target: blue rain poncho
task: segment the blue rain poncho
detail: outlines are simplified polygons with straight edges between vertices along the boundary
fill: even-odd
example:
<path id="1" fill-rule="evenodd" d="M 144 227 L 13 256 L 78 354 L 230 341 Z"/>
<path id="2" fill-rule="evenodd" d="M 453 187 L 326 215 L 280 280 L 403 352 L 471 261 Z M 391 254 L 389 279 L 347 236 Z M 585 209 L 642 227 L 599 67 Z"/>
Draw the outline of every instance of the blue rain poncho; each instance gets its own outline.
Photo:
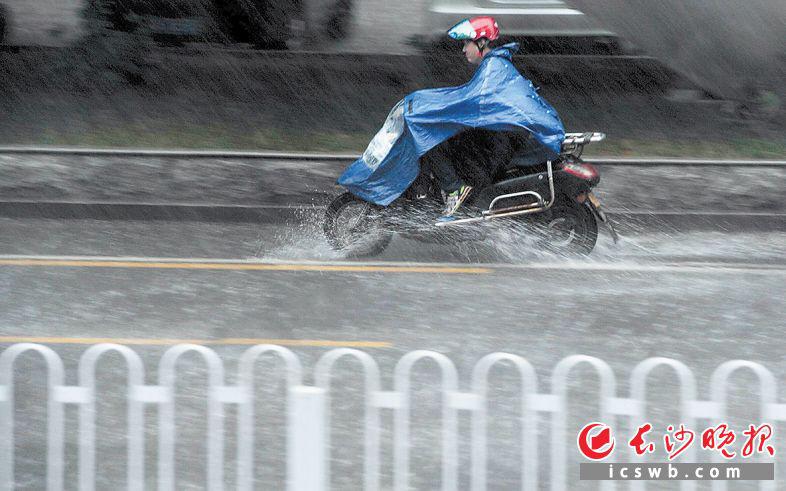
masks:
<path id="1" fill-rule="evenodd" d="M 372 140 L 362 157 L 349 166 L 338 180 L 338 184 L 362 199 L 380 205 L 388 205 L 397 198 L 409 187 L 419 174 L 419 158 L 431 149 L 465 129 L 473 128 L 500 131 L 527 131 L 554 157 L 560 152 L 565 133 L 563 125 L 555 110 L 537 94 L 532 82 L 522 76 L 511 62 L 512 54 L 518 50 L 518 44 L 511 43 L 491 51 L 484 58 L 472 79 L 463 86 L 422 90 L 410 94 L 394 106 L 382 128 Z"/>

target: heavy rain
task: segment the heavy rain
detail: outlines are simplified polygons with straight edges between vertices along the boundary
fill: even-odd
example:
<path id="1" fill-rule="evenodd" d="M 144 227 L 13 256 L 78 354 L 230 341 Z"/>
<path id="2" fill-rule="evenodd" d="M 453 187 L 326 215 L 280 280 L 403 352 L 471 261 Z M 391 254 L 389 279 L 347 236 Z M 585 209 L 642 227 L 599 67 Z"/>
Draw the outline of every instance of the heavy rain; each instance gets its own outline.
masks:
<path id="1" fill-rule="evenodd" d="M 786 299 L 786 2 L 772 0 L 0 0 L 0 489 L 286 489 L 290 490 L 361 489 L 776 489 L 786 488 L 783 466 Z M 649 480 L 612 482 L 624 465 L 642 468 Z M 642 450 L 634 436 L 649 423 L 652 452 Z M 647 474 L 656 465 L 681 465 L 678 476 Z M 724 472 L 712 483 L 686 464 Z"/>

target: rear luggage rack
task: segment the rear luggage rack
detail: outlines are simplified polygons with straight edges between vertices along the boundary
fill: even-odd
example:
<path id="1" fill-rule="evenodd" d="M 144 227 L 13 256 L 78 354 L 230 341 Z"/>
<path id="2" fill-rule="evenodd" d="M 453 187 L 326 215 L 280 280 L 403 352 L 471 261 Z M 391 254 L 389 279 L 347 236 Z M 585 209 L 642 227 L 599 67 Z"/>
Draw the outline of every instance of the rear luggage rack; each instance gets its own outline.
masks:
<path id="1" fill-rule="evenodd" d="M 565 134 L 565 138 L 563 141 L 563 146 L 568 145 L 585 144 L 597 142 L 604 140 L 606 135 L 604 133 L 594 132 L 589 132 L 587 133 L 569 133 Z"/>
<path id="2" fill-rule="evenodd" d="M 566 133 L 563 142 L 561 152 L 564 155 L 572 155 L 576 157 L 580 157 L 585 145 L 592 143 L 599 142 L 605 139 L 606 135 L 604 133 L 594 132 L 588 132 L 586 133 Z"/>

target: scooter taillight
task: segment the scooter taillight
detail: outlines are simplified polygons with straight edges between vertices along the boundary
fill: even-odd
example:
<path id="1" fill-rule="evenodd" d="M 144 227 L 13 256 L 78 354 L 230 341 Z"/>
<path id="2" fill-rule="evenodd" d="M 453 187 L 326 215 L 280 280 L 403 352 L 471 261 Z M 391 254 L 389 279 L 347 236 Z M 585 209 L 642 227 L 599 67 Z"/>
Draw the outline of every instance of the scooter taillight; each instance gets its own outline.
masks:
<path id="1" fill-rule="evenodd" d="M 562 169 L 566 172 L 579 178 L 590 181 L 598 178 L 599 174 L 597 169 L 593 166 L 591 164 L 583 163 L 568 162 L 563 165 Z"/>

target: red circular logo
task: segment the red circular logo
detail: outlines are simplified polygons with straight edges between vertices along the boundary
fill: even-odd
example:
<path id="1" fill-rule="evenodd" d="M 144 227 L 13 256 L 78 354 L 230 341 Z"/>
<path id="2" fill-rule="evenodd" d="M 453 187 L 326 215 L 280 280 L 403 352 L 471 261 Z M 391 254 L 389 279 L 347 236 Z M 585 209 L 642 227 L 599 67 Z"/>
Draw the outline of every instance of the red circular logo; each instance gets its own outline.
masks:
<path id="1" fill-rule="evenodd" d="M 594 422 L 583 427 L 578 436 L 577 443 L 579 449 L 584 456 L 591 460 L 602 460 L 608 457 L 613 452 L 615 441 L 612 437 L 611 428 L 605 424 Z"/>

